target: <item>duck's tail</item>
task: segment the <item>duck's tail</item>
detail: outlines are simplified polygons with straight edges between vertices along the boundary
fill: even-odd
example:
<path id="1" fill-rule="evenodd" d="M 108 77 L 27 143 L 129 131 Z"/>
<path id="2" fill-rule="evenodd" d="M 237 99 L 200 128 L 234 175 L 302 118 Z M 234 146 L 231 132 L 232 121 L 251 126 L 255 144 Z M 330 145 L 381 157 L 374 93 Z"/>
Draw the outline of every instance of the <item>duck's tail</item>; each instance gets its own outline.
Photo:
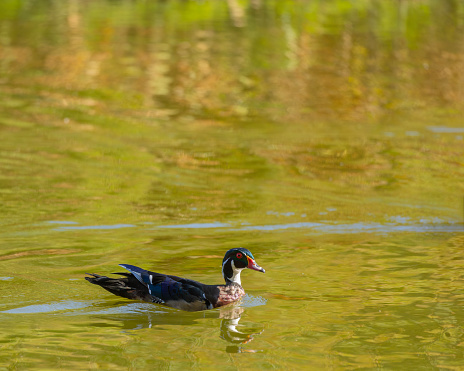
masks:
<path id="1" fill-rule="evenodd" d="M 85 277 L 86 280 L 91 283 L 99 286 L 115 295 L 123 297 L 128 299 L 149 301 L 151 302 L 152 300 L 148 292 L 147 288 L 143 285 L 129 273 L 114 273 L 125 277 L 121 278 L 111 278 L 104 276 L 92 273 L 86 273 L 91 277 Z"/>

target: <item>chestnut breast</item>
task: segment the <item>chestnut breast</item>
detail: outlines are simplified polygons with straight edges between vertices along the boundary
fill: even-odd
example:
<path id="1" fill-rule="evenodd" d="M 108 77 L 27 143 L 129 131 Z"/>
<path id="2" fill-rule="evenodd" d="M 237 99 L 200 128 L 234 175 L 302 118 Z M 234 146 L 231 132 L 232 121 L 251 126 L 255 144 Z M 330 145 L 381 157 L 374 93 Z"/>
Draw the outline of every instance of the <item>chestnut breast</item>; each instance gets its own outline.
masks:
<path id="1" fill-rule="evenodd" d="M 239 299 L 245 295 L 245 292 L 243 288 L 239 285 L 234 283 L 229 285 L 223 286 L 219 288 L 219 294 L 218 299 L 216 305 L 216 307 L 218 307 L 226 305 L 238 300 Z"/>

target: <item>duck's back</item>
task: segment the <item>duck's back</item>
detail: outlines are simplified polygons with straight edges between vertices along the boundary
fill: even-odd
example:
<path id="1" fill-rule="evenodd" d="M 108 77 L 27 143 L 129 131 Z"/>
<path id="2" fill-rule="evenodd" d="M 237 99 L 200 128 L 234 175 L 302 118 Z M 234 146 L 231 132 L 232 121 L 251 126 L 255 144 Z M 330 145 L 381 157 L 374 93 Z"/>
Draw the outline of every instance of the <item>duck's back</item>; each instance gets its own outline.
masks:
<path id="1" fill-rule="evenodd" d="M 140 300 L 163 304 L 175 308 L 190 311 L 196 311 L 214 308 L 225 304 L 224 299 L 230 298 L 230 294 L 223 296 L 225 285 L 206 285 L 196 281 L 175 276 L 148 271 L 132 265 L 120 264 L 131 273 L 115 273 L 124 277 L 115 279 L 95 274 L 89 274 L 93 277 L 85 277 L 88 281 L 99 286 L 116 295 L 131 299 Z"/>

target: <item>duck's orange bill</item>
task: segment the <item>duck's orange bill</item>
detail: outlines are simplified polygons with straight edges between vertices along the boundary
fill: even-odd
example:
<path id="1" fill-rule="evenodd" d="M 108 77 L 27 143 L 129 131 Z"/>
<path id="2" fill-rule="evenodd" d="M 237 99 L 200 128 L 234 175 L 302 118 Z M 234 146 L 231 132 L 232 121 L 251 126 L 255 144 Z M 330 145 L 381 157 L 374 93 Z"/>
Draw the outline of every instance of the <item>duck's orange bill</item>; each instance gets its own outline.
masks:
<path id="1" fill-rule="evenodd" d="M 253 259 L 247 256 L 248 264 L 247 268 L 258 271 L 265 273 L 265 270 L 261 267 L 257 265 Z"/>

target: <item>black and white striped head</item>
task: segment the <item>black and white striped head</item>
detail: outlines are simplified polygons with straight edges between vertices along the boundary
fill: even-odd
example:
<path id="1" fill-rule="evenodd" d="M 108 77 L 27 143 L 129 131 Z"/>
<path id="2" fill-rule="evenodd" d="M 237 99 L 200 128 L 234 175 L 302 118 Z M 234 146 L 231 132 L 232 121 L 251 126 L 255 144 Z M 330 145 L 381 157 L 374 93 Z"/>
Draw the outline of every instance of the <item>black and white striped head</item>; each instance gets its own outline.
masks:
<path id="1" fill-rule="evenodd" d="M 256 264 L 255 260 L 251 252 L 244 248 L 234 248 L 227 251 L 224 257 L 222 265 L 222 269 L 224 278 L 227 284 L 233 282 L 241 285 L 240 274 L 242 270 L 246 268 L 262 272 L 263 272 L 264 274 L 265 270 Z"/>

